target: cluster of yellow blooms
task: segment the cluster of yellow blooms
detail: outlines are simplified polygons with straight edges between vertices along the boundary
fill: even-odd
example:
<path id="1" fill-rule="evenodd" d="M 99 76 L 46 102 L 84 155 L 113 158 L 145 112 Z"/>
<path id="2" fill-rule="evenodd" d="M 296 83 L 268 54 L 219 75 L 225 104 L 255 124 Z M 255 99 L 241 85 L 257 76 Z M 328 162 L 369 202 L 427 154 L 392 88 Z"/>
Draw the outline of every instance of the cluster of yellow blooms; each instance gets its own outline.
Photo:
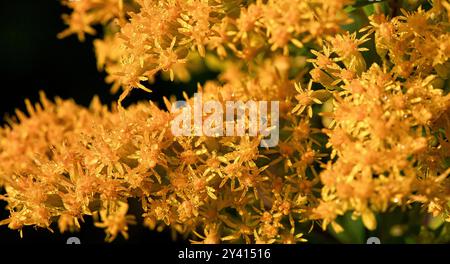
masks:
<path id="1" fill-rule="evenodd" d="M 78 230 L 84 216 L 92 216 L 97 227 L 105 228 L 108 242 L 120 235 L 127 237 L 128 224 L 135 224 L 135 217 L 128 214 L 128 199 L 140 200 L 145 226 L 159 230 L 169 228 L 194 242 L 294 243 L 305 240 L 302 223 L 320 222 L 324 230 L 330 224 L 337 233 L 343 230 L 335 219 L 347 212 L 361 218 L 366 228 L 373 230 L 377 225 L 375 215 L 395 207 L 407 208 L 414 204 L 423 204 L 426 212 L 450 221 L 450 97 L 448 91 L 450 72 L 450 3 L 446 0 L 434 0 L 430 8 L 422 9 L 415 0 L 410 10 L 392 17 L 380 8 L 384 3 L 371 3 L 376 7 L 365 27 L 352 34 L 342 28 L 354 20 L 346 8 L 361 1 L 345 0 L 134 0 L 81 0 L 65 2 L 74 12 L 63 17 L 69 27 L 59 36 L 64 37 L 75 32 L 82 41 L 86 34 L 95 34 L 94 25 L 104 25 L 104 37 L 94 41 L 99 68 L 106 70 L 114 91 L 123 88 L 118 105 L 109 110 L 96 96 L 88 109 L 68 100 L 49 101 L 42 92 L 40 104 L 26 101 L 28 115 L 18 111 L 0 131 L 0 184 L 7 190 L 0 198 L 8 203 L 10 217 L 0 222 L 18 231 L 28 224 L 48 229 L 56 221 L 61 232 Z M 153 82 L 160 71 L 168 72 L 171 79 L 185 80 L 191 61 L 199 57 L 218 62 L 221 73 L 218 79 L 198 86 L 204 101 L 276 100 L 280 102 L 280 143 L 274 148 L 260 148 L 261 137 L 238 137 L 174 136 L 170 124 L 178 113 L 171 110 L 173 101 L 165 99 L 167 111 L 151 102 L 135 104 L 125 109 L 120 103 L 134 87 L 149 90 L 144 84 Z M 363 57 L 372 41 L 378 64 Z M 184 94 L 186 101 L 192 105 L 194 101 Z"/>
<path id="2" fill-rule="evenodd" d="M 109 75 L 107 82 L 114 82 L 113 91 L 121 87 L 126 91 L 121 98 L 122 100 L 129 90 L 137 87 L 148 90 L 141 82 L 154 80 L 154 75 L 160 71 L 169 72 L 171 80 L 177 77 L 183 79 L 188 74 L 185 65 L 189 63 L 189 54 L 195 51 L 204 58 L 207 50 L 215 51 L 221 59 L 226 58 L 231 51 L 237 59 L 255 63 L 259 59 L 272 56 L 275 51 L 281 49 L 285 55 L 289 54 L 289 43 L 302 48 L 304 43 L 315 42 L 321 44 L 324 37 L 340 32 L 340 26 L 352 22 L 342 7 L 354 0 L 327 1 L 315 0 L 295 0 L 257 1 L 250 3 L 240 0 L 198 0 L 165 0 L 161 1 L 147 0 L 134 1 L 141 7 L 135 12 L 130 12 L 127 20 L 123 19 L 125 10 L 132 9 L 132 4 L 117 0 L 104 1 L 84 0 L 79 3 L 70 2 L 74 9 L 69 21 L 70 28 L 61 35 L 71 32 L 76 33 L 83 39 L 84 33 L 92 33 L 91 24 L 97 22 L 108 23 L 108 32 L 103 39 L 95 42 L 98 57 L 99 67 L 105 67 Z M 109 16 L 102 15 L 105 9 L 110 10 Z M 117 8 L 122 8 L 123 13 L 117 12 Z M 78 17 L 85 18 L 74 21 Z M 99 6 L 99 2 L 105 2 Z"/>

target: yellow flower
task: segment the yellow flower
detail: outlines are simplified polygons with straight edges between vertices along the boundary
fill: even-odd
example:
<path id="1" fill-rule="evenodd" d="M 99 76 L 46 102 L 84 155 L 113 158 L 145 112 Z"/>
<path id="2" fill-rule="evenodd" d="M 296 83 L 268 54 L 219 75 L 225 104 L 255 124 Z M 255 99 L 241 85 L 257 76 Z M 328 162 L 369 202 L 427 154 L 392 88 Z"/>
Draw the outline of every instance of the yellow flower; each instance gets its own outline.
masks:
<path id="1" fill-rule="evenodd" d="M 105 228 L 105 232 L 107 233 L 106 241 L 112 241 L 120 234 L 126 239 L 128 239 L 128 224 L 135 224 L 134 216 L 126 215 L 129 206 L 125 203 L 118 203 L 116 211 L 111 212 L 111 207 L 110 210 L 105 209 L 100 211 L 100 215 L 102 222 L 95 223 L 95 226 L 102 228 Z"/>
<path id="2" fill-rule="evenodd" d="M 322 104 L 322 103 L 319 99 L 314 96 L 314 92 L 312 89 L 312 81 L 310 81 L 306 89 L 303 89 L 300 85 L 300 84 L 295 83 L 295 88 L 299 94 L 295 96 L 295 97 L 298 102 L 298 104 L 293 108 L 292 113 L 295 113 L 299 115 L 303 113 L 306 109 L 309 118 L 312 118 L 313 114 L 313 111 L 312 106 L 314 103 L 318 104 Z"/>

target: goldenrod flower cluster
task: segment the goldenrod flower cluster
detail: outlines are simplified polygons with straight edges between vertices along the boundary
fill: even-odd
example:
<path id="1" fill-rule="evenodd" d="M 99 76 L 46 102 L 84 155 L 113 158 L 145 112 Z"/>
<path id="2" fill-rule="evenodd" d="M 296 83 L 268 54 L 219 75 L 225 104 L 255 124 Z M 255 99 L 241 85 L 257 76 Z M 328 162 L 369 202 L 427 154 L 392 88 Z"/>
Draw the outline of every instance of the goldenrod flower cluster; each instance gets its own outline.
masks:
<path id="1" fill-rule="evenodd" d="M 330 226 L 336 232 L 346 231 L 336 220 L 347 212 L 360 219 L 368 230 L 377 228 L 376 215 L 398 207 L 406 210 L 417 204 L 423 206 L 423 212 L 450 222 L 450 102 L 449 87 L 450 67 L 450 4 L 449 0 L 413 1 L 395 12 L 390 4 L 348 0 L 159 0 L 80 0 L 63 2 L 74 11 L 63 17 L 68 27 L 60 36 L 75 34 L 83 41 L 85 34 L 96 34 L 94 27 L 100 23 L 104 29 L 103 36 L 94 41 L 99 69 L 105 69 L 114 92 L 123 89 L 118 104 L 109 109 L 96 96 L 89 107 L 81 107 L 71 100 L 49 100 L 41 92 L 41 102 L 34 104 L 26 100 L 27 113 L 17 112 L 0 131 L 0 183 L 7 191 L 0 199 L 7 201 L 10 217 L 0 222 L 19 230 L 28 225 L 51 229 L 51 223 L 57 223 L 60 231 L 76 231 L 86 216 L 92 216 L 96 226 L 105 229 L 108 242 L 121 235 L 127 238 L 128 225 L 137 223 L 135 217 L 128 210 L 128 202 L 133 198 L 141 203 L 144 225 L 157 230 L 168 228 L 195 243 L 293 243 L 305 241 L 304 234 L 318 222 L 324 230 Z M 204 101 L 275 100 L 280 102 L 280 143 L 274 148 L 261 148 L 261 136 L 226 137 L 178 136 L 172 134 L 170 123 L 179 114 L 172 110 L 173 100 L 164 99 L 166 107 L 143 101 L 123 109 L 121 102 L 133 88 L 148 90 L 161 72 L 167 72 L 171 80 L 188 81 L 192 64 L 200 59 L 220 72 L 218 79 L 197 85 Z M 362 17 L 367 25 L 350 31 L 348 26 Z M 184 94 L 186 101 L 192 105 L 194 101 Z"/>

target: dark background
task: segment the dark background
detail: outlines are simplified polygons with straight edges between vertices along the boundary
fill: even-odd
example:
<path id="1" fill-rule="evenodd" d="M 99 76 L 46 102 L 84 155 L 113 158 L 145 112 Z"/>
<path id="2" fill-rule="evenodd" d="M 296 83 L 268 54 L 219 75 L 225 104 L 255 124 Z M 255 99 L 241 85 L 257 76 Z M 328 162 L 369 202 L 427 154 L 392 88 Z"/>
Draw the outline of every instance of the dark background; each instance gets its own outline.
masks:
<path id="1" fill-rule="evenodd" d="M 0 0 L 0 119 L 2 126 L 4 116 L 13 114 L 16 108 L 25 110 L 24 98 L 28 98 L 33 102 L 37 102 L 39 98 L 38 91 L 43 90 L 50 99 L 58 96 L 66 99 L 72 98 L 79 104 L 88 105 L 94 95 L 99 95 L 102 102 L 110 104 L 116 101 L 119 95 L 111 95 L 109 91 L 110 86 L 104 82 L 105 74 L 97 71 L 95 55 L 92 44 L 93 37 L 88 37 L 84 43 L 79 42 L 75 35 L 61 40 L 55 36 L 65 28 L 60 15 L 69 11 L 56 0 Z M 82 225 L 81 233 L 72 234 L 68 233 L 60 234 L 56 225 L 52 226 L 55 234 L 43 229 L 36 230 L 32 227 L 27 227 L 23 230 L 24 236 L 21 240 L 18 231 L 9 229 L 5 226 L 0 226 L 0 243 L 64 243 L 68 237 L 75 236 L 79 237 L 82 243 L 102 243 L 106 237 L 103 229 L 93 227 L 91 219 L 86 218 L 86 224 Z M 168 231 L 161 233 L 153 232 L 139 224 L 130 227 L 130 238 L 127 242 L 120 236 L 113 243 L 171 243 L 172 239 Z M 180 85 L 160 81 L 152 87 L 155 92 L 151 94 L 135 90 L 130 98 L 126 99 L 126 104 L 142 99 L 160 99 L 164 95 L 176 93 L 182 90 L 175 88 Z M 0 220 L 7 218 L 9 214 L 5 209 L 6 202 L 0 202 Z M 132 207 L 138 208 L 137 202 Z M 102 28 L 96 28 L 100 33 Z"/>

